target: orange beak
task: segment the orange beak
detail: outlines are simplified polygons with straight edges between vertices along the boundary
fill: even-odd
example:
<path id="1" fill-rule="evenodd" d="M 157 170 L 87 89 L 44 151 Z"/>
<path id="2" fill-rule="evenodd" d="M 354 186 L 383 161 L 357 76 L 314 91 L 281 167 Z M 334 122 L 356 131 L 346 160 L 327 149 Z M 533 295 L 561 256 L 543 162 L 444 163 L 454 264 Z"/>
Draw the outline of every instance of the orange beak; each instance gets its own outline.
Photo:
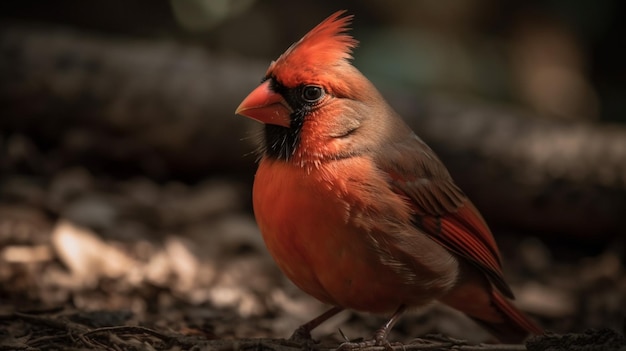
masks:
<path id="1" fill-rule="evenodd" d="M 270 81 L 266 81 L 259 86 L 248 95 L 241 103 L 234 113 L 251 118 L 266 124 L 273 124 L 289 128 L 291 120 L 290 115 L 293 111 L 281 95 L 271 90 L 269 85 Z"/>

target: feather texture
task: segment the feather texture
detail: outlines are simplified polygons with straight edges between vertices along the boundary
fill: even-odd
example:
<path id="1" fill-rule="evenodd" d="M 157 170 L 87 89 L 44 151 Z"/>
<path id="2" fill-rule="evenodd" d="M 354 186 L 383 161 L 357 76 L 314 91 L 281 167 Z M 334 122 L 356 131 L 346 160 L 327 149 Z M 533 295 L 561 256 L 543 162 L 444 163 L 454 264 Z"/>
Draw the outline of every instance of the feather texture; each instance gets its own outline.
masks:
<path id="1" fill-rule="evenodd" d="M 328 74 L 324 72 L 330 67 L 347 63 L 351 57 L 352 49 L 356 47 L 359 42 L 346 33 L 351 22 L 353 16 L 342 16 L 346 11 L 338 11 L 330 16 L 315 27 L 300 40 L 291 46 L 275 61 L 271 63 L 266 74 L 267 77 L 272 76 L 278 77 L 283 85 L 294 87 L 304 83 L 311 83 L 311 79 L 323 79 Z"/>

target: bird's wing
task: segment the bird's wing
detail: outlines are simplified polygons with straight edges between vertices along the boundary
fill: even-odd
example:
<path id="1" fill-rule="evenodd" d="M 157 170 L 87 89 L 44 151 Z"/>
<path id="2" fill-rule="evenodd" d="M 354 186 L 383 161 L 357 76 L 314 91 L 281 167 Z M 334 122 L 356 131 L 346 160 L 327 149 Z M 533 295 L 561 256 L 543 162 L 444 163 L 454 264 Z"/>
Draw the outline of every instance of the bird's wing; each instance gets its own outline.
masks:
<path id="1" fill-rule="evenodd" d="M 414 134 L 409 138 L 392 144 L 380 151 L 376 161 L 380 168 L 388 174 L 390 183 L 395 192 L 407 198 L 414 213 L 414 222 L 417 227 L 449 250 L 473 263 L 484 272 L 492 283 L 508 297 L 513 298 L 513 294 L 503 277 L 501 261 L 497 245 L 486 223 L 478 211 L 462 191 L 454 183 L 445 167 L 430 148 Z"/>

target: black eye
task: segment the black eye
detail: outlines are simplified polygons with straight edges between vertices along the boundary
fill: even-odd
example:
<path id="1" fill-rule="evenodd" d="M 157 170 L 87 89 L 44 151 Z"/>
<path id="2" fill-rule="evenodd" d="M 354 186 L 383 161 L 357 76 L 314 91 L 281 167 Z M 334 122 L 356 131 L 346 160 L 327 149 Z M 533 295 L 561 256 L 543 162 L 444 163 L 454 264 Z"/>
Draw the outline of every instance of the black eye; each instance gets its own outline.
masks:
<path id="1" fill-rule="evenodd" d="M 324 90 L 319 86 L 313 85 L 308 85 L 303 88 L 302 93 L 302 97 L 305 101 L 310 102 L 315 102 L 322 98 L 324 94 Z"/>

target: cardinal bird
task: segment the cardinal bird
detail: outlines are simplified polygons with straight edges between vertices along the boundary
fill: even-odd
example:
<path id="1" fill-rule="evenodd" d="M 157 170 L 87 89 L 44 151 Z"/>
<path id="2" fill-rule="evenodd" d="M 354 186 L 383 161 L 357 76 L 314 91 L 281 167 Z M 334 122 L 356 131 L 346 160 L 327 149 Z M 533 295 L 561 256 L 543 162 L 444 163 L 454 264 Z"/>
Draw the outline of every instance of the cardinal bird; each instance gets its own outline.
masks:
<path id="1" fill-rule="evenodd" d="M 512 304 L 513 294 L 503 276 L 500 253 L 490 230 L 479 212 L 453 180 L 445 167 L 432 150 L 414 133 L 388 104 L 373 85 L 350 61 L 357 41 L 347 33 L 352 17 L 338 11 L 320 23 L 270 65 L 261 84 L 241 102 L 235 113 L 263 122 L 264 126 L 260 151 L 260 160 L 253 187 L 253 204 L 255 216 L 267 248 L 284 274 L 302 290 L 334 308 L 298 328 L 294 334 L 309 337 L 311 330 L 345 308 L 378 314 L 391 314 L 391 318 L 367 342 L 371 345 L 386 345 L 389 330 L 408 309 L 426 305 L 436 300 L 463 312 L 483 326 L 502 342 L 520 342 L 529 334 L 540 334 L 542 330 Z"/>

